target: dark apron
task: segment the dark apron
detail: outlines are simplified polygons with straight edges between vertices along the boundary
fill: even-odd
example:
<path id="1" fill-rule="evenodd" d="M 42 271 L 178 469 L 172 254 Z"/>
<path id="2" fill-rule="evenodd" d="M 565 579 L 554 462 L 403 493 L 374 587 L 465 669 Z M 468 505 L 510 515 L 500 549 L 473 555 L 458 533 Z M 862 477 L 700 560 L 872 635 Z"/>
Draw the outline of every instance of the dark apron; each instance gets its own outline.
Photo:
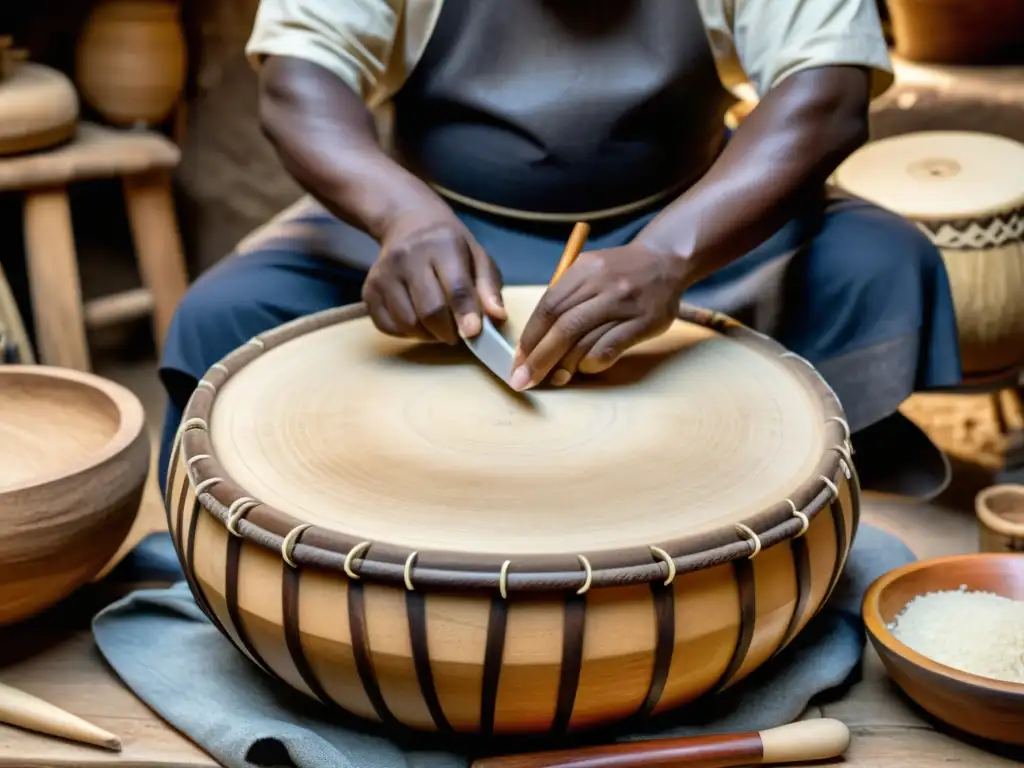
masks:
<path id="1" fill-rule="evenodd" d="M 519 211 L 567 214 L 609 209 L 681 190 L 705 174 L 725 142 L 724 114 L 731 101 L 720 81 L 700 13 L 693 1 L 665 0 L 446 0 L 435 30 L 418 65 L 395 98 L 394 146 L 402 162 L 421 176 L 466 198 Z"/>

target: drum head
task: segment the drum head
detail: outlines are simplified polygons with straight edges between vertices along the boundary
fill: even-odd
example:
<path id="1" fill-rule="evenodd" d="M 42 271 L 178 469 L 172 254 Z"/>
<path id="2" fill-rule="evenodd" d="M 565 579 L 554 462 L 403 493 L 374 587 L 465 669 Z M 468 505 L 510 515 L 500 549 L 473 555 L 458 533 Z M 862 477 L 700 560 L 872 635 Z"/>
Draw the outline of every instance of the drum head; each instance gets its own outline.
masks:
<path id="1" fill-rule="evenodd" d="M 1024 145 L 1003 137 L 981 133 L 956 131 L 926 131 L 895 136 L 870 143 L 851 155 L 834 174 L 834 181 L 842 190 L 913 219 L 957 219 L 999 214 L 1024 205 Z"/>
<path id="2" fill-rule="evenodd" d="M 209 419 L 213 453 L 226 476 L 252 496 L 298 520 L 361 539 L 421 550 L 507 554 L 593 552 L 665 541 L 731 526 L 780 503 L 812 478 L 825 453 L 826 397 L 812 385 L 813 372 L 801 362 L 779 357 L 784 350 L 772 342 L 748 344 L 681 320 L 663 336 L 636 347 L 604 375 L 581 378 L 563 389 L 543 388 L 520 397 L 496 380 L 463 348 L 398 340 L 381 334 L 362 316 L 299 334 L 255 357 L 220 384 Z M 515 340 L 544 289 L 531 287 L 505 289 L 510 319 L 504 332 Z"/>

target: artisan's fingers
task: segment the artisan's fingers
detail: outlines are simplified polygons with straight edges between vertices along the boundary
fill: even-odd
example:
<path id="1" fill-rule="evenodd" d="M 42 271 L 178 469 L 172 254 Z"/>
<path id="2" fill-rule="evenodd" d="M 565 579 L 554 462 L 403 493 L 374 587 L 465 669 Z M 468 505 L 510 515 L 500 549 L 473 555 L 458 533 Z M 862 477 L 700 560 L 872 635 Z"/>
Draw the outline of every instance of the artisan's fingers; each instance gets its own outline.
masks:
<path id="1" fill-rule="evenodd" d="M 545 291 L 521 332 L 516 350 L 515 367 L 522 366 L 543 338 L 548 335 L 559 320 L 574 309 L 589 301 L 597 298 L 600 292 L 586 279 L 588 273 L 583 269 L 567 271 L 559 281 Z M 582 333 L 591 329 L 587 328 Z"/>
<path id="2" fill-rule="evenodd" d="M 590 351 L 595 343 L 617 325 L 619 321 L 612 321 L 604 324 L 587 333 L 576 344 L 562 359 L 555 368 L 549 378 L 551 384 L 558 387 L 564 386 L 569 383 L 578 370 L 578 366 L 582 360 Z"/>
<path id="3" fill-rule="evenodd" d="M 419 323 L 429 330 L 437 339 L 450 345 L 457 344 L 459 336 L 446 293 L 434 269 L 433 253 L 419 252 L 415 262 L 408 265 L 404 271 L 404 280 Z"/>
<path id="4" fill-rule="evenodd" d="M 366 305 L 369 316 L 377 329 L 388 335 L 399 337 L 413 337 L 417 335 L 415 327 L 415 313 L 409 310 L 408 315 L 413 321 L 412 325 L 407 320 L 403 321 L 401 314 L 389 308 L 384 292 L 378 286 L 377 282 L 368 280 L 364 286 L 362 298 Z"/>
<path id="5" fill-rule="evenodd" d="M 607 300 L 599 297 L 573 307 L 557 317 L 547 332 L 532 348 L 525 356 L 523 363 L 515 368 L 510 384 L 515 389 L 521 391 L 529 388 L 544 380 L 559 362 L 583 336 L 608 321 Z"/>
<path id="6" fill-rule="evenodd" d="M 472 261 L 467 244 L 463 244 L 463 253 L 457 254 L 445 253 L 433 262 L 433 271 L 444 293 L 447 304 L 460 335 L 465 338 L 475 338 L 482 329 L 482 310 L 478 298 L 472 270 Z"/>
<path id="7" fill-rule="evenodd" d="M 388 285 L 382 292 L 382 315 L 389 316 L 397 329 L 400 336 L 432 341 L 437 341 L 436 336 L 421 324 L 407 290 L 403 284 L 395 282 Z"/>
<path id="8" fill-rule="evenodd" d="M 364 290 L 363 299 L 367 306 L 368 313 L 375 326 L 383 333 L 394 336 L 402 336 L 406 335 L 401 332 L 398 325 L 388 310 L 383 297 L 378 290 Z"/>
<path id="9" fill-rule="evenodd" d="M 623 353 L 633 346 L 658 334 L 660 329 L 652 329 L 646 321 L 637 319 L 617 325 L 597 339 L 589 351 L 580 361 L 577 369 L 580 373 L 593 374 L 603 372 L 616 363 Z"/>
<path id="10" fill-rule="evenodd" d="M 507 313 L 502 299 L 503 277 L 500 270 L 479 244 L 474 241 L 469 243 L 471 254 L 475 279 L 475 288 L 483 309 L 494 320 L 503 321 L 507 319 Z"/>

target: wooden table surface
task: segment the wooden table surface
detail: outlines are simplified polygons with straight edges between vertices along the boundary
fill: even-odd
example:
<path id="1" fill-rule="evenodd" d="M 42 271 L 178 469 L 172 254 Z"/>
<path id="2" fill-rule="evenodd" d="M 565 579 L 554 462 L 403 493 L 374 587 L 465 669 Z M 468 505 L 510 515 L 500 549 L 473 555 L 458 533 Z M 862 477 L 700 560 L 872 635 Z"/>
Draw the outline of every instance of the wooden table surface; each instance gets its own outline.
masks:
<path id="1" fill-rule="evenodd" d="M 124 749 L 118 756 L 98 749 L 79 747 L 0 725 L 0 767 L 9 768 L 106 768 L 110 766 L 130 766 L 134 768 L 196 768 L 218 765 L 183 736 L 172 730 L 122 686 L 100 657 L 87 630 L 73 633 L 25 661 L 0 671 L 0 680 L 52 702 L 122 737 Z M 867 653 L 863 680 L 840 702 L 822 707 L 808 714 L 819 713 L 846 721 L 853 733 L 853 743 L 842 765 L 864 768 L 934 768 L 938 765 L 961 765 L 965 768 L 993 768 L 1020 765 L 1016 760 L 987 753 L 940 733 L 920 718 L 892 689 L 874 652 Z"/>
<path id="2" fill-rule="evenodd" d="M 104 768 L 112 766 L 139 768 L 193 768 L 217 765 L 206 754 L 165 724 L 121 684 L 97 651 L 87 628 L 90 616 L 125 588 L 103 583 L 94 585 L 49 614 L 18 629 L 0 632 L 0 680 L 51 702 L 121 737 L 124 749 L 120 754 L 73 745 L 0 725 L 0 768 Z M 933 768 L 938 765 L 960 765 L 966 768 L 1000 768 L 1023 764 L 1024 753 L 1000 756 L 936 730 L 890 683 L 875 653 L 867 648 L 862 678 L 840 701 L 815 708 L 809 715 L 823 714 L 846 722 L 854 733 L 851 749 L 839 764 L 861 768 Z M 917 504 L 872 500 L 864 504 L 864 519 L 901 536 L 921 558 L 976 550 L 977 531 L 972 514 L 963 506 L 970 494 L 950 504 Z"/>

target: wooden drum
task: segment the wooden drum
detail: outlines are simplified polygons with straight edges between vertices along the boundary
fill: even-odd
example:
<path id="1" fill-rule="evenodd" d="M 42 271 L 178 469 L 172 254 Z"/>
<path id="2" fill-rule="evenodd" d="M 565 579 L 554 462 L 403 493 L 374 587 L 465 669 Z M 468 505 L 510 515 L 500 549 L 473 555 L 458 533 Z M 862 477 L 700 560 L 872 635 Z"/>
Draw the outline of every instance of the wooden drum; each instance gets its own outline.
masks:
<path id="1" fill-rule="evenodd" d="M 463 348 L 393 339 L 378 332 L 359 305 L 318 313 L 255 338 L 211 368 L 187 406 L 171 460 L 167 500 L 168 521 L 195 598 L 219 629 L 261 669 L 314 698 L 371 720 L 431 731 L 502 734 L 564 732 L 662 712 L 742 680 L 794 639 L 831 593 L 844 565 L 858 524 L 859 493 L 844 414 L 827 384 L 805 360 L 722 315 L 685 307 L 669 333 L 636 347 L 608 372 L 562 389 L 540 389 L 519 397 L 499 383 Z M 516 337 L 544 288 L 507 288 L 510 339 Z"/>
<path id="2" fill-rule="evenodd" d="M 970 383 L 994 383 L 1011 379 L 1024 363 L 1024 145 L 1007 138 L 982 133 L 962 131 L 925 131 L 895 136 L 870 143 L 853 154 L 835 173 L 832 181 L 843 190 L 911 219 L 942 252 L 948 273 L 957 314 L 965 382 Z"/>

